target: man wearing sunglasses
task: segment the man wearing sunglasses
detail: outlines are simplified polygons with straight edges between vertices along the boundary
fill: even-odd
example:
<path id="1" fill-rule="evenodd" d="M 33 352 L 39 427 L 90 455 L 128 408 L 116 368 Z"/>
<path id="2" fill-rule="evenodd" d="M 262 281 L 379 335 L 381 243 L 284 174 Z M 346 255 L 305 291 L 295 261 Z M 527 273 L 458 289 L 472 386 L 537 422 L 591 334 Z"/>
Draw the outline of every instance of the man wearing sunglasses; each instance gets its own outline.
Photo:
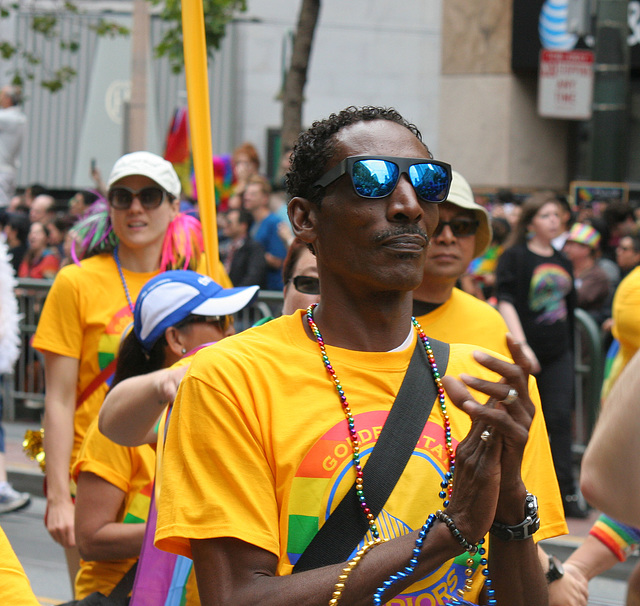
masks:
<path id="1" fill-rule="evenodd" d="M 438 354 L 429 365 L 424 359 L 425 345 L 412 321 L 412 292 L 422 280 L 428 242 L 438 223 L 438 204 L 446 199 L 451 179 L 450 165 L 433 159 L 418 130 L 391 108 L 351 107 L 314 124 L 296 143 L 287 177 L 289 213 L 294 232 L 315 254 L 321 292 L 320 305 L 272 320 L 198 353 L 178 392 L 167 437 L 155 545 L 193 558 L 202 604 L 323 605 L 337 603 L 336 592 L 345 604 L 379 603 L 412 604 L 486 604 L 546 606 L 547 589 L 531 536 L 538 523 L 532 493 L 537 494 L 541 509 L 539 538 L 567 532 L 541 414 L 533 417 L 534 404 L 529 396 L 529 378 L 521 366 L 481 354 L 474 359 L 471 346 L 452 345 L 448 357 Z M 419 355 L 418 371 L 434 389 L 439 380 L 435 366 L 453 377 L 463 373 L 479 399 L 508 400 L 507 405 L 483 406 L 475 401 L 463 384 L 450 376 L 441 381 L 448 392 L 419 423 L 414 420 L 429 403 L 412 397 L 413 412 L 407 416 L 408 426 L 415 425 L 420 438 L 409 443 L 406 461 L 375 514 L 369 505 L 383 489 L 370 479 L 367 460 L 386 423 L 414 351 Z M 338 523 L 331 548 L 320 551 L 321 561 L 301 566 L 311 542 L 349 490 L 356 501 L 347 507 L 359 533 L 341 554 L 349 524 Z M 491 582 L 485 585 L 484 564 L 468 558 L 460 538 L 475 544 L 494 526 L 488 557 Z M 436 521 L 422 541 L 420 529 L 429 515 L 444 507 L 450 522 Z M 453 466 L 453 491 L 449 499 L 441 484 Z M 524 366 L 525 359 L 518 345 L 511 343 L 510 354 Z M 519 529 L 510 536 L 499 532 L 495 523 Z M 401 430 L 381 459 L 386 460 L 400 440 Z M 346 564 L 365 543 L 367 552 Z M 393 473 L 383 466 L 380 475 L 388 479 Z M 368 543 L 378 532 L 380 541 Z"/>

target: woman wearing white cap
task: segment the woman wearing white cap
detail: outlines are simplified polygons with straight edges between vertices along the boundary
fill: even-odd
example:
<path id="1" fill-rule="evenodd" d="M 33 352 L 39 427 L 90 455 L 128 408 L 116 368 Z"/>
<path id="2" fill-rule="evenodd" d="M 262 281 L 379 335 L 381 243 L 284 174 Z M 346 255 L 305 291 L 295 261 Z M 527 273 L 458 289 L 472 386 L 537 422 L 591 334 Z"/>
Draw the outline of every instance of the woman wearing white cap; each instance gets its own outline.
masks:
<path id="1" fill-rule="evenodd" d="M 75 578 L 78 562 L 74 531 L 74 508 L 70 490 L 69 473 L 87 428 L 97 414 L 113 374 L 116 354 L 122 332 L 132 319 L 134 303 L 142 286 L 161 270 L 174 267 L 194 267 L 199 259 L 201 247 L 195 219 L 181 219 L 178 213 L 180 182 L 171 164 L 157 155 L 146 152 L 136 152 L 122 156 L 115 164 L 108 181 L 108 206 L 78 224 L 77 233 L 84 235 L 81 245 L 84 260 L 64 268 L 58 273 L 44 306 L 33 344 L 45 356 L 45 435 L 47 502 L 46 526 L 52 537 L 66 549 L 70 575 Z"/>
<path id="2" fill-rule="evenodd" d="M 149 445 L 130 447 L 119 446 L 101 434 L 96 418 L 88 429 L 73 470 L 73 477 L 77 482 L 75 517 L 77 542 L 83 558 L 75 586 L 75 597 L 80 600 L 96 590 L 108 595 L 136 561 L 141 551 L 155 468 L 155 450 Z M 186 369 L 196 350 L 235 333 L 231 315 L 248 305 L 257 295 L 258 286 L 225 289 L 208 277 L 191 271 L 168 271 L 153 278 L 142 288 L 135 306 L 133 328 L 121 345 L 112 387 L 129 378 L 140 374 L 152 379 L 157 371 L 179 362 Z M 155 424 L 164 409 L 156 399 L 151 402 Z"/>

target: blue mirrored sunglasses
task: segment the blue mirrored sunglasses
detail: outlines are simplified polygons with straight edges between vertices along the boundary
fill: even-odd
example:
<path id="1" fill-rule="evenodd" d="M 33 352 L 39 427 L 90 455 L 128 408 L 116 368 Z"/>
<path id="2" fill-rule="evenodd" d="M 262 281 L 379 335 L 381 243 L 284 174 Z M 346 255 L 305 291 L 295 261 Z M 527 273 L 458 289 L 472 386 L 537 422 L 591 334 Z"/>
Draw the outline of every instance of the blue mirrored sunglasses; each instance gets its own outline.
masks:
<path id="1" fill-rule="evenodd" d="M 406 173 L 418 197 L 423 201 L 435 203 L 443 202 L 447 197 L 451 182 L 451 166 L 443 162 L 421 158 L 390 157 L 384 156 L 352 156 L 344 159 L 315 182 L 313 186 L 326 187 L 348 172 L 350 176 L 355 192 L 363 198 L 381 198 L 390 195 L 397 185 L 401 175 Z"/>

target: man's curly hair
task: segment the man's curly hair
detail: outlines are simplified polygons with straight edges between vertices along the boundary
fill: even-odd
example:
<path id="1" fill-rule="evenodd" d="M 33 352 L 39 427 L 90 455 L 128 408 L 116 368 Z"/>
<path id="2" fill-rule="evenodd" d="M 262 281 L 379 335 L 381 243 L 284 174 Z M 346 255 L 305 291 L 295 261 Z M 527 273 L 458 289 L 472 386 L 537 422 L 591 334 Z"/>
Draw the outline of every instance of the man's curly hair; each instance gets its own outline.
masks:
<path id="1" fill-rule="evenodd" d="M 309 200 L 319 205 L 324 195 L 324 188 L 312 186 L 325 172 L 325 166 L 335 152 L 335 142 L 334 135 L 344 128 L 358 122 L 378 120 L 388 120 L 401 125 L 410 130 L 423 145 L 422 136 L 417 127 L 403 118 L 394 108 L 387 108 L 371 106 L 358 107 L 350 106 L 338 113 L 331 114 L 327 119 L 314 122 L 311 127 L 300 135 L 294 147 L 290 162 L 290 170 L 286 175 L 286 185 L 288 194 L 292 197 L 298 196 Z"/>

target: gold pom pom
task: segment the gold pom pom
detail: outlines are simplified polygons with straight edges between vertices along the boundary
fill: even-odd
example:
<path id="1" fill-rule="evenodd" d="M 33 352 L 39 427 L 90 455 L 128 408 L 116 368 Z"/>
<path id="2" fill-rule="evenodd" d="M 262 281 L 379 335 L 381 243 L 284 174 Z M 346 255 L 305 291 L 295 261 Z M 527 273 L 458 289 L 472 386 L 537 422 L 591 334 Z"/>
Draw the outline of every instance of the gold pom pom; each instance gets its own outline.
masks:
<path id="1" fill-rule="evenodd" d="M 39 430 L 27 430 L 24 437 L 22 445 L 25 453 L 29 458 L 29 459 L 37 461 L 43 473 L 45 472 L 45 454 L 43 445 L 44 433 L 44 429 L 42 428 Z"/>

